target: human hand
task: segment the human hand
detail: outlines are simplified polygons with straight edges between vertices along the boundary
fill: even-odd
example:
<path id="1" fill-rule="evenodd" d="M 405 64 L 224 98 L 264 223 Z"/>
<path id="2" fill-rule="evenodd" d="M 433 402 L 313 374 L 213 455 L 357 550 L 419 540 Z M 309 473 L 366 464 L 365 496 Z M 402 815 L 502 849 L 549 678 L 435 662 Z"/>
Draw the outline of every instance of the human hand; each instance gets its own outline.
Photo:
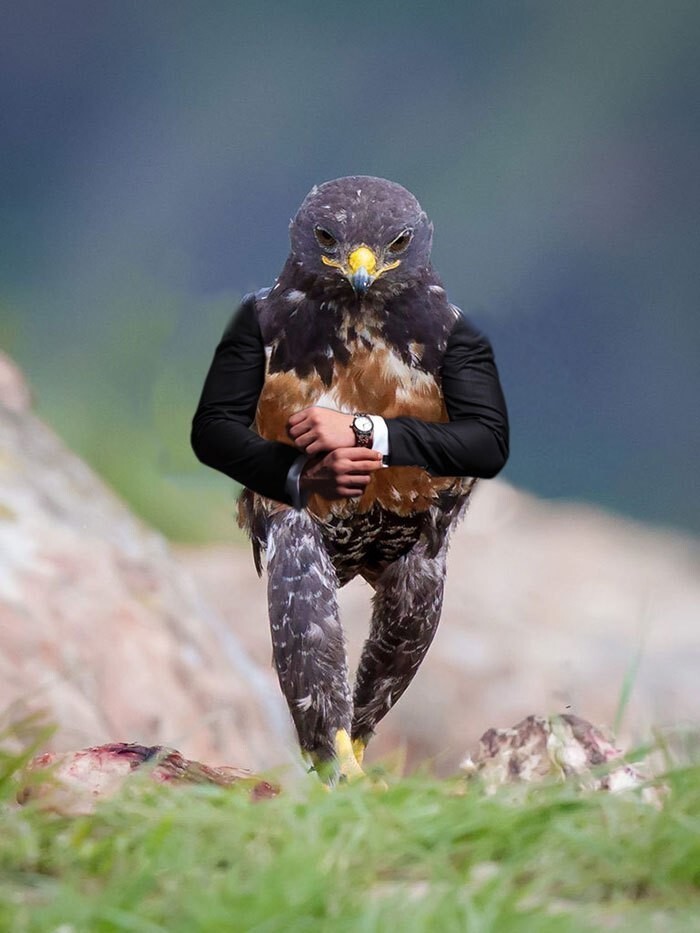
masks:
<path id="1" fill-rule="evenodd" d="M 326 499 L 351 498 L 360 497 L 370 481 L 371 474 L 382 467 L 382 453 L 359 447 L 340 447 L 322 456 L 312 457 L 304 466 L 300 478 L 300 489 L 307 494 L 315 493 Z"/>
<path id="2" fill-rule="evenodd" d="M 350 448 L 356 446 L 356 438 L 352 428 L 353 415 L 318 406 L 314 406 L 293 414 L 287 422 L 287 430 L 296 447 L 310 456 L 342 448 Z"/>

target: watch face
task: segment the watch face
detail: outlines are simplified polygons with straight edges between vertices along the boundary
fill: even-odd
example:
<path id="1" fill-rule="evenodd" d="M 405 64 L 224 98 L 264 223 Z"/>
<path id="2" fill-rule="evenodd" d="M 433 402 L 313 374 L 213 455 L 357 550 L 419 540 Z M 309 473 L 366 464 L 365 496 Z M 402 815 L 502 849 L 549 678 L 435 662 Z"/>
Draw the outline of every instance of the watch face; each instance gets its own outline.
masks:
<path id="1" fill-rule="evenodd" d="M 371 419 L 367 416 L 357 416 L 354 420 L 354 427 L 358 430 L 363 433 L 370 433 L 373 429 L 373 423 Z"/>

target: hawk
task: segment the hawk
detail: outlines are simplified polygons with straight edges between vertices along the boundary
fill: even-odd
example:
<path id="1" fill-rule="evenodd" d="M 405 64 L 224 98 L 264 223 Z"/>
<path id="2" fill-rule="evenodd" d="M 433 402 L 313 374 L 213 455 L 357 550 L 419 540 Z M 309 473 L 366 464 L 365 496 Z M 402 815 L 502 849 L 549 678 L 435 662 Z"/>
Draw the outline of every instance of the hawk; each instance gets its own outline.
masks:
<path id="1" fill-rule="evenodd" d="M 258 573 L 266 553 L 269 613 L 275 668 L 304 752 L 327 781 L 361 776 L 363 752 L 377 725 L 411 683 L 435 635 L 441 613 L 449 534 L 464 510 L 477 478 L 498 474 L 508 456 L 507 412 L 490 344 L 451 302 L 431 263 L 432 225 L 413 194 L 394 182 L 367 176 L 350 176 L 313 187 L 290 224 L 291 253 L 273 286 L 244 297 L 217 347 L 193 422 L 192 445 L 199 459 L 243 484 L 238 521 L 251 536 Z M 351 690 L 336 590 L 359 574 L 374 588 L 372 619 Z"/>

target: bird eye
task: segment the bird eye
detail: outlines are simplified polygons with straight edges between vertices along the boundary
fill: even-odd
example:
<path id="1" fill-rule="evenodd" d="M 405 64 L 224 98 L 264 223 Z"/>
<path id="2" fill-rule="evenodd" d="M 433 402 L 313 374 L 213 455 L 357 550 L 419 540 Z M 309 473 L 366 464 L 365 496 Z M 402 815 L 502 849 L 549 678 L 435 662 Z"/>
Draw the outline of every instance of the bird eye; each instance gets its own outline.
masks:
<path id="1" fill-rule="evenodd" d="M 411 229 L 406 229 L 388 245 L 388 251 L 393 254 L 397 254 L 403 252 L 408 246 L 412 238 L 413 233 Z"/>
<path id="2" fill-rule="evenodd" d="M 317 225 L 314 229 L 314 234 L 317 241 L 322 248 L 326 250 L 332 250 L 337 244 L 337 240 L 329 231 Z"/>

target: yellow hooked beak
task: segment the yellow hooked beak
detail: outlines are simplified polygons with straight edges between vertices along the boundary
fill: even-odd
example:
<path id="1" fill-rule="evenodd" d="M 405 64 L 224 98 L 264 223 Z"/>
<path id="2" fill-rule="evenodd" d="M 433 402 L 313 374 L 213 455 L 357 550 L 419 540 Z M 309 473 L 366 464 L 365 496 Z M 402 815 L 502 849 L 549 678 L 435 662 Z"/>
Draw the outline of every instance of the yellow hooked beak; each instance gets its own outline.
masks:
<path id="1" fill-rule="evenodd" d="M 360 246 L 354 250 L 349 254 L 347 263 L 349 271 L 348 277 L 356 293 L 363 294 L 375 279 L 377 270 L 377 264 L 376 257 L 372 250 L 365 246 Z"/>
<path id="2" fill-rule="evenodd" d="M 365 245 L 361 245 L 349 253 L 346 265 L 322 255 L 321 259 L 325 264 L 340 269 L 350 282 L 356 293 L 363 294 L 376 279 L 385 272 L 396 267 L 401 263 L 399 259 L 379 267 L 375 253 Z"/>

